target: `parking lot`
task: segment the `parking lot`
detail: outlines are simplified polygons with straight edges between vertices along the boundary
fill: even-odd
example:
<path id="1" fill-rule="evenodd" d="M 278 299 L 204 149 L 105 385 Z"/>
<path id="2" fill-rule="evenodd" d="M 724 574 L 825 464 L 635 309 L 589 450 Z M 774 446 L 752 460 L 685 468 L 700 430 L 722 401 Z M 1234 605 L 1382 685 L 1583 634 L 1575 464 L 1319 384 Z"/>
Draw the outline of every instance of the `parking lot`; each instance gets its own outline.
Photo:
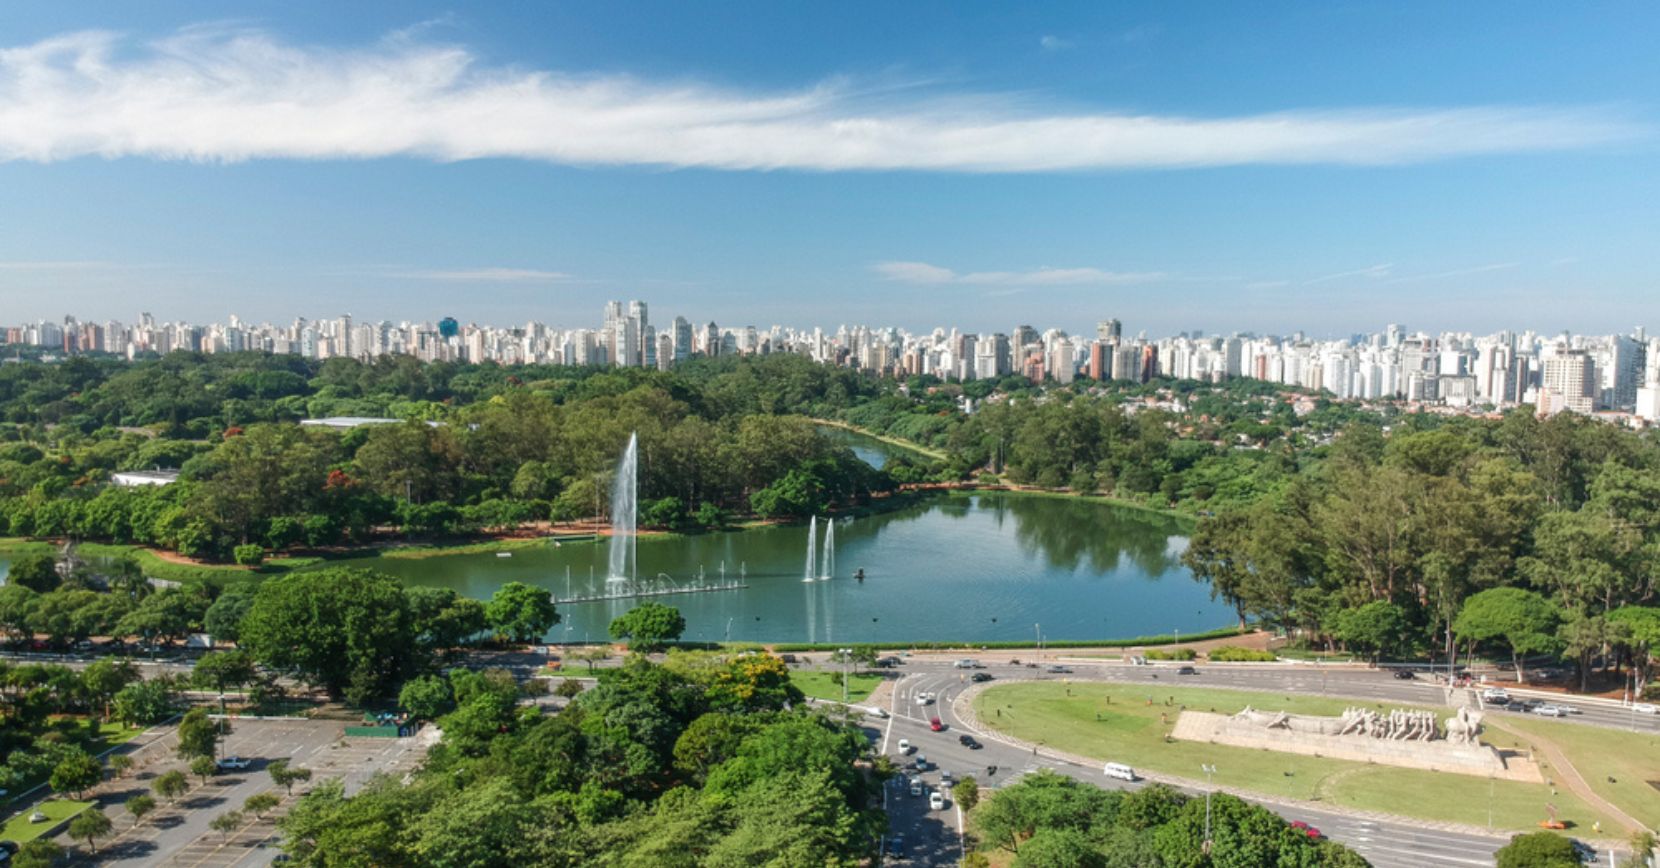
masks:
<path id="1" fill-rule="evenodd" d="M 171 729 L 159 730 L 132 754 L 136 767 L 123 778 L 107 782 L 94 795 L 115 826 L 109 838 L 99 841 L 95 859 L 82 852 L 78 864 L 219 868 L 268 865 L 277 856 L 275 818 L 286 812 L 304 790 L 330 778 L 343 778 L 348 793 L 355 792 L 377 772 L 401 774 L 415 768 L 427 747 L 423 738 L 345 738 L 343 722 L 296 719 L 265 720 L 237 719 L 223 743 L 220 756 L 240 756 L 250 761 L 247 769 L 223 771 L 204 784 L 175 755 L 177 740 Z M 186 771 L 191 789 L 171 805 L 158 798 L 158 808 L 137 825 L 122 805 L 130 797 L 149 792 L 156 777 L 175 769 Z M 247 797 L 269 791 L 283 798 L 280 805 L 261 819 L 246 815 L 238 829 L 228 833 L 211 830 L 212 819 L 231 811 L 240 811 Z M 266 768 L 277 758 L 313 771 L 312 781 L 295 786 L 292 796 L 273 783 Z"/>

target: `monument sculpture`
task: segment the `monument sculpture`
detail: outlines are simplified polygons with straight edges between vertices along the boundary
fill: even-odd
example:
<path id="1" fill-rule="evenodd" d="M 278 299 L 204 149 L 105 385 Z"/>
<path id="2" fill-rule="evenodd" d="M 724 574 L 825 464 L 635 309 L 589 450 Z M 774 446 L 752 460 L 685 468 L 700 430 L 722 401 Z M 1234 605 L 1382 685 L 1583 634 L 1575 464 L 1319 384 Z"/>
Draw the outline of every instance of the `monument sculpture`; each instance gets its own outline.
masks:
<path id="1" fill-rule="evenodd" d="M 1416 709 L 1382 710 L 1350 706 L 1339 716 L 1317 716 L 1259 710 L 1248 706 L 1232 716 L 1183 710 L 1171 735 L 1176 738 L 1366 762 L 1492 776 L 1515 780 L 1539 780 L 1537 765 L 1522 757 L 1501 751 L 1480 742 L 1482 712 L 1463 707 L 1443 721 L 1432 711 Z"/>

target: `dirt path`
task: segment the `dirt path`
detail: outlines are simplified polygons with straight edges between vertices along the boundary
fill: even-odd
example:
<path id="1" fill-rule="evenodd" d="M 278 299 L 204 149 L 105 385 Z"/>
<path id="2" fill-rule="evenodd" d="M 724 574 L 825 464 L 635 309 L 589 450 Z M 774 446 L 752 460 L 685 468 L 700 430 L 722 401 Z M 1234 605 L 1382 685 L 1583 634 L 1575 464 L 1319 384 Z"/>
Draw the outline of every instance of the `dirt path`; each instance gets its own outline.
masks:
<path id="1" fill-rule="evenodd" d="M 1602 811 L 1625 825 L 1627 834 L 1647 829 L 1645 825 L 1596 793 L 1555 743 L 1548 739 L 1530 732 L 1520 732 L 1498 725 L 1493 726 L 1534 745 L 1544 763 L 1548 763 L 1547 779 L 1555 787 L 1565 788 L 1591 806 Z M 1601 835 L 1609 834 L 1614 830 L 1602 830 Z"/>

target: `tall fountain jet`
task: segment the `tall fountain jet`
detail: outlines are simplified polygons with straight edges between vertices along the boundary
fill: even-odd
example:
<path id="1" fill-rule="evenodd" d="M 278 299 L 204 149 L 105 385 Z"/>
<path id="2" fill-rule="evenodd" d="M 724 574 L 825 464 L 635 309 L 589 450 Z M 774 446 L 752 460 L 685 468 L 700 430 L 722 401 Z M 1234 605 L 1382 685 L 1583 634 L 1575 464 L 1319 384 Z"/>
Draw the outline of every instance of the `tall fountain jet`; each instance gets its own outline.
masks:
<path id="1" fill-rule="evenodd" d="M 820 581 L 832 579 L 834 571 L 835 537 L 834 532 L 835 522 L 832 518 L 827 520 L 827 527 L 823 550 L 821 568 L 819 576 Z"/>
<path id="2" fill-rule="evenodd" d="M 817 578 L 815 570 L 817 566 L 816 545 L 816 516 L 813 516 L 810 521 L 803 580 L 805 582 L 813 581 Z"/>
<path id="3" fill-rule="evenodd" d="M 636 547 L 637 533 L 637 433 L 632 433 L 619 463 L 612 490 L 611 505 L 611 537 L 609 555 L 609 579 L 615 581 L 633 580 L 637 571 Z"/>

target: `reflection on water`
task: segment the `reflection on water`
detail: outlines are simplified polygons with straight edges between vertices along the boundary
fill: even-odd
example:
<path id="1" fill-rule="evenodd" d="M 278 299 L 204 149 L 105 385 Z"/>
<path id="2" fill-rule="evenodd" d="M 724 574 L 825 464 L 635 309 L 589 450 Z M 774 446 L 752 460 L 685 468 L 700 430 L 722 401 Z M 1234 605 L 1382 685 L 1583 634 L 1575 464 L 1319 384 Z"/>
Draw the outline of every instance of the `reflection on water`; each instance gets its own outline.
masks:
<path id="1" fill-rule="evenodd" d="M 947 495 L 894 513 L 837 523 L 837 577 L 827 582 L 800 581 L 808 531 L 804 525 L 675 538 L 640 538 L 638 552 L 641 575 L 665 574 L 686 585 L 702 574 L 711 585 L 722 570 L 733 579 L 744 564 L 746 588 L 656 598 L 681 609 L 688 621 L 688 639 L 839 642 L 880 641 L 1007 640 L 1033 638 L 1038 624 L 1047 639 L 1090 639 L 1212 629 L 1230 623 L 1230 610 L 1209 600 L 1207 587 L 1193 581 L 1177 560 L 1186 542 L 1176 521 L 1156 514 L 1064 498 L 1013 494 Z M 482 600 L 508 580 L 540 585 L 561 598 L 605 593 L 606 542 L 517 551 L 512 558 L 465 554 L 419 560 L 372 558 L 354 562 L 391 573 L 413 584 L 444 586 Z M 549 637 L 556 641 L 602 638 L 610 620 L 633 604 L 623 600 L 560 605 L 566 619 Z M 850 578 L 861 567 L 868 578 L 861 583 Z"/>

